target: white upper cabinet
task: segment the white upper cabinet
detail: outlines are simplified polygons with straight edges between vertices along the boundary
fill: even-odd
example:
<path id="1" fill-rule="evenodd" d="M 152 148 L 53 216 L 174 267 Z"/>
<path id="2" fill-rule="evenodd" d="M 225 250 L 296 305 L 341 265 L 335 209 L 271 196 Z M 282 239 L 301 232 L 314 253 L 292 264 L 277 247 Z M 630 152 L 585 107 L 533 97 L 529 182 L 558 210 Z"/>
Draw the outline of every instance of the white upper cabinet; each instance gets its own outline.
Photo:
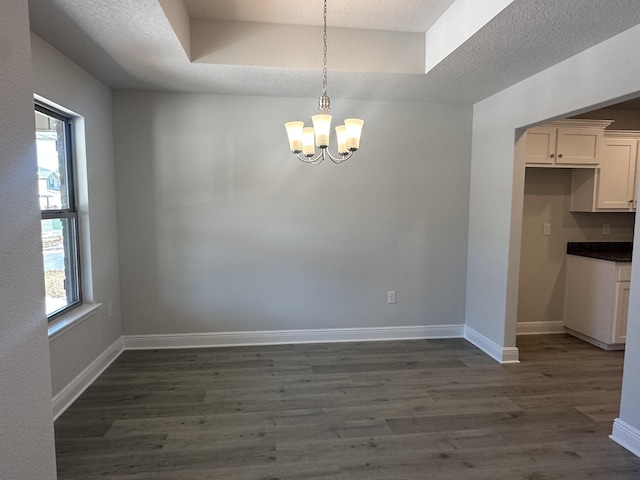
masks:
<path id="1" fill-rule="evenodd" d="M 613 135 L 605 135 L 600 173 L 598 178 L 597 199 L 597 209 L 624 209 L 635 208 L 635 196 L 636 174 L 638 140 L 630 138 L 619 138 Z"/>
<path id="2" fill-rule="evenodd" d="M 535 127 L 527 130 L 526 148 L 526 162 L 527 166 L 532 165 L 551 166 L 555 163 L 557 127 Z"/>
<path id="3" fill-rule="evenodd" d="M 600 160 L 600 151 L 602 143 L 604 129 L 613 122 L 606 120 L 577 120 L 561 120 L 545 125 L 528 129 L 526 141 L 526 165 L 532 167 L 579 168 L 595 168 L 599 166 Z"/>
<path id="4" fill-rule="evenodd" d="M 571 203 L 571 211 L 578 212 L 622 212 L 635 211 L 637 201 L 636 194 L 638 163 L 638 144 L 640 137 L 640 131 L 620 131 L 606 131 L 603 140 L 600 167 L 594 171 L 574 170 Z"/>

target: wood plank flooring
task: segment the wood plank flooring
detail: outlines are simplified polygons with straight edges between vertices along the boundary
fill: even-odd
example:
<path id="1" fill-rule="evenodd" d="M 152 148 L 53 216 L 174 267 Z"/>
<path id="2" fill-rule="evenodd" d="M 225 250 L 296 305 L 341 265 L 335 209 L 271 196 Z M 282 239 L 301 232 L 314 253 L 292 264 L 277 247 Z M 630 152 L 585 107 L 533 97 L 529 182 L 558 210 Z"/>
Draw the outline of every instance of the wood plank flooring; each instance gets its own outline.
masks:
<path id="1" fill-rule="evenodd" d="M 186 350 L 127 351 L 55 422 L 58 479 L 171 480 L 305 480 L 521 479 L 528 480 L 640 479 L 640 460 L 608 438 L 619 408 L 623 352 L 606 352 L 566 335 L 520 337 L 521 364 L 500 366 L 463 339 L 298 345 Z"/>

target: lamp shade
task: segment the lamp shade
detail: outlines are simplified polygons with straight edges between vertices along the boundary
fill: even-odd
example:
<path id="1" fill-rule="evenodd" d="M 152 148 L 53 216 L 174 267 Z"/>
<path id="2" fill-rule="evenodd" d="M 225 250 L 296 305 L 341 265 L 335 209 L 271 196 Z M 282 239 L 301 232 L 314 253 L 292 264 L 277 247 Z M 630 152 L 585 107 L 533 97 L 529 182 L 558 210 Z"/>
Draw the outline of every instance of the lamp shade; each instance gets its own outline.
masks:
<path id="1" fill-rule="evenodd" d="M 304 122 L 300 121 L 293 121 L 285 123 L 286 132 L 289 140 L 290 150 L 294 153 L 298 153 L 302 152 L 303 146 L 303 132 Z"/>
<path id="2" fill-rule="evenodd" d="M 331 126 L 331 115 L 325 114 L 320 114 L 312 116 L 313 127 L 315 131 L 316 145 L 320 148 L 327 148 L 329 144 L 329 138 Z"/>
<path id="3" fill-rule="evenodd" d="M 363 125 L 364 121 L 360 119 L 352 119 L 345 119 L 346 133 L 347 138 L 346 143 L 348 151 L 356 151 L 359 147 L 360 139 Z"/>
<path id="4" fill-rule="evenodd" d="M 340 125 L 335 128 L 337 138 L 338 148 L 338 153 L 341 155 L 345 155 L 348 153 L 347 144 L 347 134 L 345 125 Z"/>
<path id="5" fill-rule="evenodd" d="M 303 146 L 303 154 L 309 157 L 315 155 L 314 136 L 314 127 L 303 127 L 303 141 L 302 139 Z"/>

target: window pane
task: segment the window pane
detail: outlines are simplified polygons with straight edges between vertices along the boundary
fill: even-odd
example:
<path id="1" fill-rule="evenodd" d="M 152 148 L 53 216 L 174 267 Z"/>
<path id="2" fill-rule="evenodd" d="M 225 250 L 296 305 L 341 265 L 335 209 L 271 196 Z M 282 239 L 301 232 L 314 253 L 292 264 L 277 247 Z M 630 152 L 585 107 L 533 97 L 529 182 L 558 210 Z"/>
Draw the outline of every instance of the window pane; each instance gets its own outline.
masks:
<path id="1" fill-rule="evenodd" d="M 64 121 L 58 119 L 40 112 L 36 110 L 35 114 L 36 126 L 36 136 L 38 167 L 38 179 L 41 210 L 56 210 L 69 208 L 69 200 L 66 152 L 66 125 Z"/>
<path id="2" fill-rule="evenodd" d="M 78 265 L 76 243 L 75 239 L 76 233 L 76 217 L 57 219 L 47 219 L 41 221 L 42 229 L 43 252 L 46 292 L 46 312 L 49 316 L 80 301 L 78 275 Z"/>

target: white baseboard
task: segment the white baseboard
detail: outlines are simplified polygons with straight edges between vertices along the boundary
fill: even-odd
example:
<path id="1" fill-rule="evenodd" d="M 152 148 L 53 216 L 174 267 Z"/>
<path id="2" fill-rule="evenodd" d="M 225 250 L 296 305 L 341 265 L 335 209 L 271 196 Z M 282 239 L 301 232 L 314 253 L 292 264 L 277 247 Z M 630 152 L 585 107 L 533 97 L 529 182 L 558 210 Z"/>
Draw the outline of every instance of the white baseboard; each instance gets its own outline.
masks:
<path id="1" fill-rule="evenodd" d="M 517 347 L 502 347 L 497 344 L 471 327 L 465 325 L 464 330 L 464 338 L 468 341 L 473 344 L 495 360 L 502 364 L 515 363 L 519 363 L 519 351 Z"/>
<path id="2" fill-rule="evenodd" d="M 612 433 L 610 436 L 611 439 L 625 448 L 635 455 L 640 457 L 640 430 L 632 426 L 620 419 L 616 418 L 613 425 Z"/>
<path id="3" fill-rule="evenodd" d="M 517 335 L 531 335 L 554 334 L 560 334 L 567 333 L 561 321 L 555 321 L 553 322 L 529 322 L 517 323 Z"/>
<path id="4" fill-rule="evenodd" d="M 108 348 L 53 398 L 53 406 L 54 420 L 58 418 L 124 350 L 241 346 L 304 343 L 400 340 L 445 338 L 463 338 L 464 325 L 441 325 L 437 326 L 417 326 L 358 328 L 270 331 L 222 332 L 190 334 L 144 335 L 129 335 L 121 337 Z"/>
<path id="5" fill-rule="evenodd" d="M 54 419 L 55 421 L 98 377 L 124 350 L 122 338 L 119 338 L 58 393 L 52 399 Z"/>
<path id="6" fill-rule="evenodd" d="M 502 348 L 470 327 L 461 324 L 451 325 L 351 328 L 260 331 L 141 335 L 126 335 L 117 340 L 86 368 L 69 384 L 53 398 L 54 419 L 58 418 L 107 367 L 125 350 L 188 348 L 261 345 L 371 341 L 410 340 L 415 339 L 465 338 L 500 363 L 518 363 L 518 348 Z"/>
<path id="7" fill-rule="evenodd" d="M 127 335 L 123 337 L 125 350 L 186 348 L 288 344 L 369 341 L 450 338 L 464 338 L 464 325 L 438 325 L 436 326 L 415 326 L 324 329 L 224 332 L 173 334 L 138 335 Z"/>
<path id="8" fill-rule="evenodd" d="M 565 328 L 566 332 L 567 333 L 586 342 L 605 350 L 609 351 L 614 350 L 625 350 L 627 344 L 623 343 L 618 343 L 610 344 L 581 333 L 569 328 Z"/>

